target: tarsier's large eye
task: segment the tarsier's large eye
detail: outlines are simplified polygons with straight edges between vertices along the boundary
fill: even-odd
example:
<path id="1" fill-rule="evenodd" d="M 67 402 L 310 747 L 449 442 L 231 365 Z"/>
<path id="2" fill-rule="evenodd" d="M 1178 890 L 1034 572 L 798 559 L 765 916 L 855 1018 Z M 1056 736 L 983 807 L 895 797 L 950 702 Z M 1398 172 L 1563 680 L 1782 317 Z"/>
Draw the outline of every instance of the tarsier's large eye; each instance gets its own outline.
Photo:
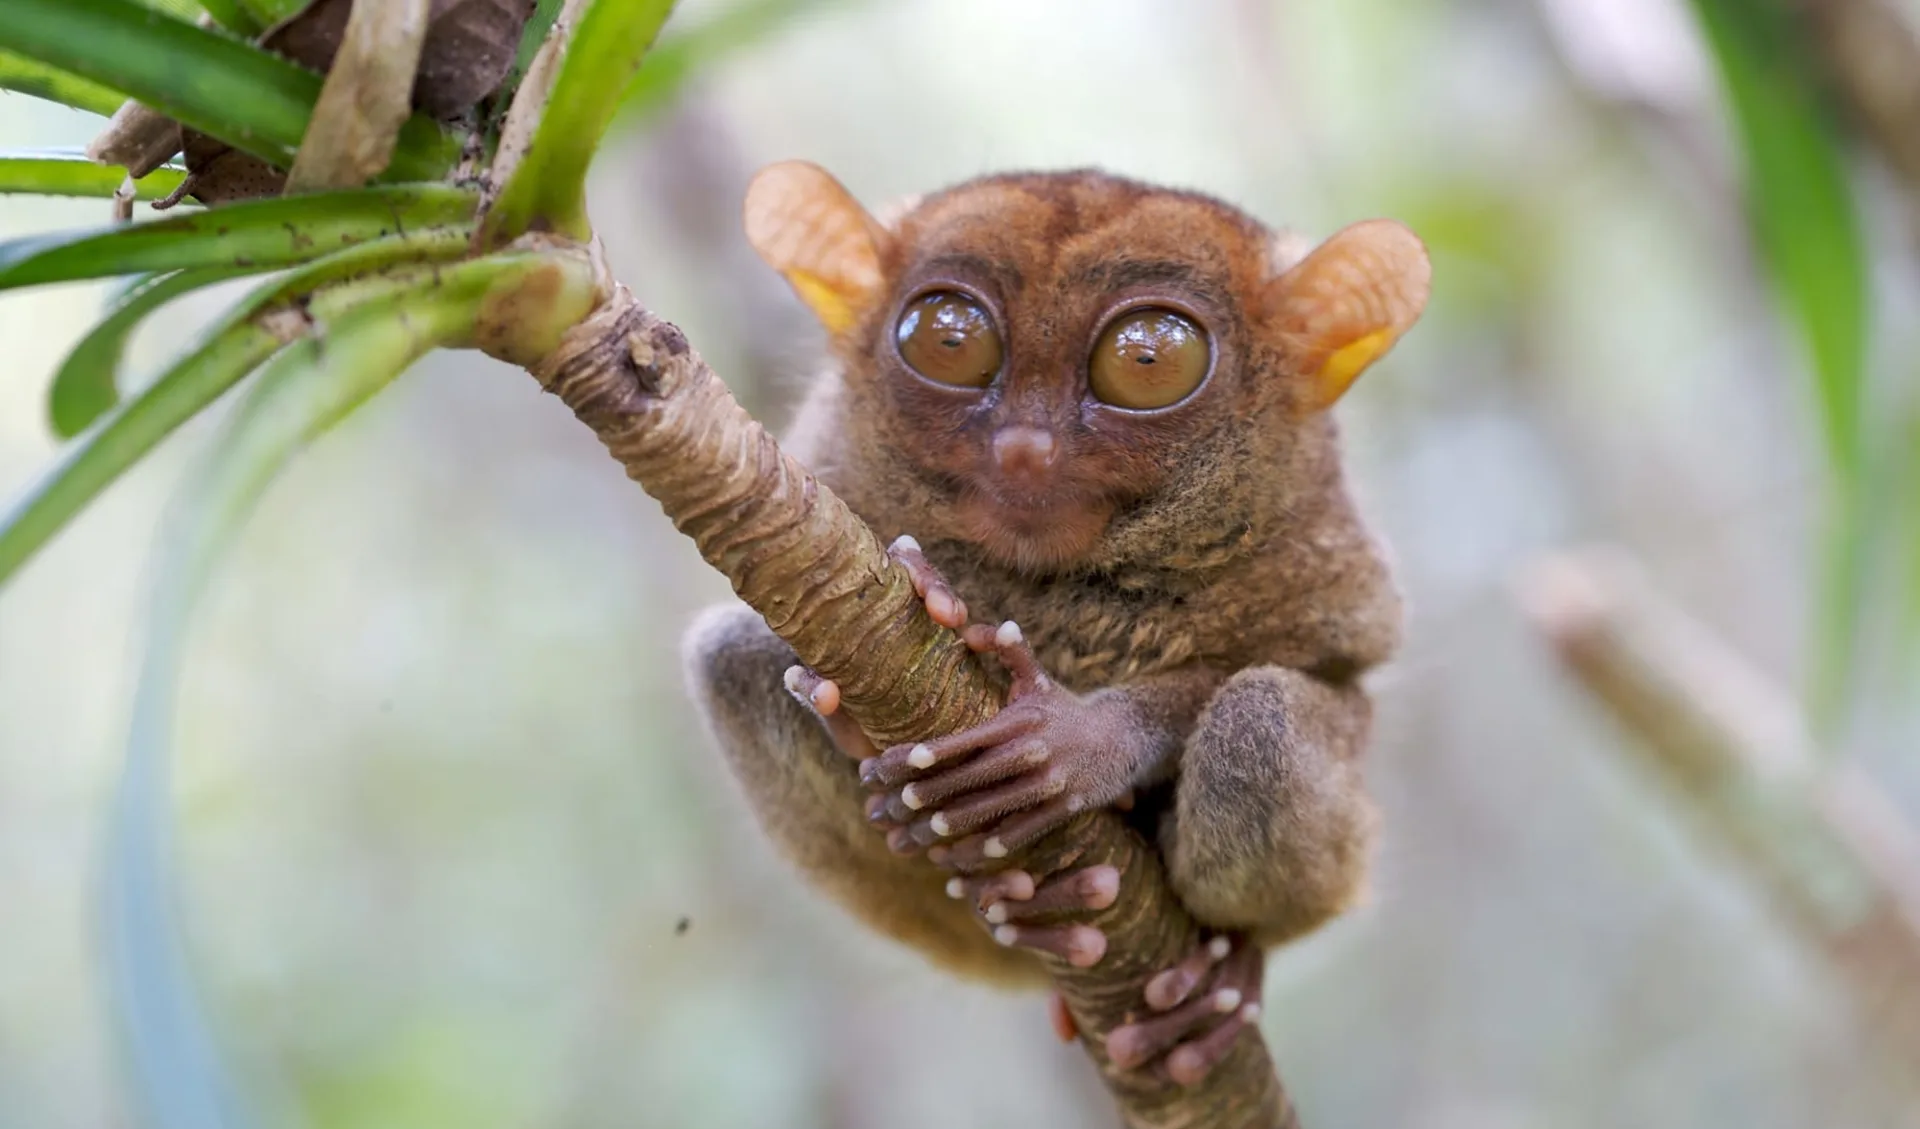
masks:
<path id="1" fill-rule="evenodd" d="M 1127 311 L 1108 325 L 1095 345 L 1088 365 L 1091 392 L 1104 403 L 1131 409 L 1155 409 L 1176 403 L 1192 392 L 1207 374 L 1211 349 L 1205 332 L 1189 318 L 1169 308 L 1155 307 Z"/>
<path id="2" fill-rule="evenodd" d="M 972 299 L 954 291 L 938 291 L 916 299 L 902 314 L 895 332 L 900 355 L 918 374 L 941 384 L 982 389 L 991 383 L 1002 365 L 1003 349 L 1000 335 L 988 313 Z"/>

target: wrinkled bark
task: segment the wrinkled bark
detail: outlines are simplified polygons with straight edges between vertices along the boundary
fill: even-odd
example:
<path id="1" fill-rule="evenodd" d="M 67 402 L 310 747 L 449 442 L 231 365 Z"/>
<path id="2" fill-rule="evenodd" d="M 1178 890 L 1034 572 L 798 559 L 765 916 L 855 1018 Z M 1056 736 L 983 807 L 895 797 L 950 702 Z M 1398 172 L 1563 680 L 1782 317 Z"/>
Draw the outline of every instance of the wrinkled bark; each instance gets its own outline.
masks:
<path id="1" fill-rule="evenodd" d="M 561 398 L 731 584 L 808 665 L 840 684 L 844 703 L 882 745 L 927 739 L 980 723 L 1002 705 L 983 668 L 955 635 L 928 619 L 906 576 L 892 566 L 877 535 L 789 455 L 740 406 L 676 328 L 640 308 L 622 287 L 533 371 L 544 387 Z M 1159 1078 L 1113 1070 L 1105 1051 L 1104 1037 L 1139 1011 L 1146 981 L 1197 946 L 1201 932 L 1171 890 L 1156 850 L 1109 812 L 1089 813 L 1042 840 L 1016 861 L 1042 872 L 1107 862 L 1124 876 L 1116 905 L 1090 919 L 1110 940 L 1105 958 L 1090 970 L 1042 957 L 1080 1027 L 1082 1044 L 1119 1104 L 1126 1124 L 1141 1129 L 1281 1129 L 1298 1125 L 1257 1028 L 1250 1024 L 1205 1083 L 1187 1091 Z"/>

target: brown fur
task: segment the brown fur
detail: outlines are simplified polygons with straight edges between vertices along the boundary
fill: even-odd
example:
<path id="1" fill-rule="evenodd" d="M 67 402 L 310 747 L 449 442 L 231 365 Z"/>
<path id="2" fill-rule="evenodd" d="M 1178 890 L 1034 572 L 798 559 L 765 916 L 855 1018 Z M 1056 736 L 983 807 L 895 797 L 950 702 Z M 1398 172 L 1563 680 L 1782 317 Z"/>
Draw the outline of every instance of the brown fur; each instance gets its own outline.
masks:
<path id="1" fill-rule="evenodd" d="M 974 620 L 1017 620 L 1049 672 L 1075 692 L 1124 691 L 1166 756 L 1146 785 L 1171 780 L 1170 793 L 1153 803 L 1177 891 L 1203 922 L 1276 941 L 1307 931 L 1347 906 L 1361 885 L 1373 820 L 1356 767 L 1369 710 L 1353 679 L 1389 656 L 1399 642 L 1400 604 L 1377 547 L 1359 520 L 1343 482 L 1334 423 L 1309 410 L 1313 345 L 1293 330 L 1274 268 L 1274 233 L 1233 208 L 1206 197 L 1081 171 L 990 176 L 926 197 L 896 221 L 878 252 L 884 283 L 832 347 L 839 364 L 809 390 L 789 446 L 886 539 L 912 533 L 970 607 Z M 816 724 L 780 688 L 781 659 L 740 666 L 711 632 L 689 642 L 691 674 L 763 822 L 791 856 L 870 922 L 960 969 L 1000 976 L 1008 964 L 982 932 L 960 933 L 924 895 L 925 864 L 869 866 L 858 782 L 836 765 L 834 785 L 793 791 L 794 765 L 829 756 Z M 1150 415 L 1118 412 L 1086 398 L 1087 349 L 1120 303 L 1173 303 L 1194 313 L 1214 340 L 1214 371 L 1186 402 Z M 893 346 L 893 326 L 905 302 L 936 283 L 960 284 L 984 300 L 1005 335 L 1007 368 L 986 393 L 934 387 L 905 369 Z M 1024 496 L 993 473 L 990 436 L 1009 424 L 1047 428 L 1062 448 L 1044 497 Z"/>

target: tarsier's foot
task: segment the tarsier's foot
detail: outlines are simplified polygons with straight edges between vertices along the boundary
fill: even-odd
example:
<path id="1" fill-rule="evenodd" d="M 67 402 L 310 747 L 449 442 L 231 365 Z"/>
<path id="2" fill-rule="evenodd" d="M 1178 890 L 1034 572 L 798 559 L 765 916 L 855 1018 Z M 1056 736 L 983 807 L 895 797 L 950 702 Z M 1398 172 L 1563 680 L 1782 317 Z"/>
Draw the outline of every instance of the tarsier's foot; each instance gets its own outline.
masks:
<path id="1" fill-rule="evenodd" d="M 1204 1079 L 1225 1055 L 1244 1026 L 1259 1019 L 1264 963 L 1262 950 L 1243 937 L 1216 936 L 1174 967 L 1159 973 L 1148 984 L 1144 994 L 1147 1008 L 1156 1015 L 1117 1028 L 1108 1034 L 1105 1045 L 1115 1065 L 1128 1070 L 1139 1069 L 1160 1058 L 1166 1075 L 1179 1086 L 1194 1086 Z"/>
<path id="2" fill-rule="evenodd" d="M 1102 865 L 1064 872 L 1036 886 L 1034 878 L 1024 870 L 1009 870 L 982 877 L 955 877 L 948 882 L 947 893 L 954 898 L 971 898 L 981 919 L 991 928 L 994 938 L 1002 945 L 1033 949 L 1054 955 L 1077 967 L 1092 967 L 1106 954 L 1106 936 L 1094 926 L 1062 920 L 1076 914 L 1096 912 L 1110 907 L 1119 895 L 1120 875 L 1116 867 Z"/>
<path id="3" fill-rule="evenodd" d="M 883 799 L 869 810 L 897 826 L 891 839 L 931 848 L 931 860 L 965 874 L 986 868 L 1085 810 L 1109 805 L 1129 790 L 1128 767 L 1114 756 L 1125 743 L 1132 720 L 1123 701 L 1113 697 L 1082 697 L 1060 687 L 1044 673 L 1018 625 L 1010 621 L 998 625 L 974 624 L 963 629 L 962 638 L 977 652 L 993 651 L 1013 676 L 1008 703 L 997 715 L 976 727 L 932 741 L 894 747 L 861 765 L 861 779 Z"/>

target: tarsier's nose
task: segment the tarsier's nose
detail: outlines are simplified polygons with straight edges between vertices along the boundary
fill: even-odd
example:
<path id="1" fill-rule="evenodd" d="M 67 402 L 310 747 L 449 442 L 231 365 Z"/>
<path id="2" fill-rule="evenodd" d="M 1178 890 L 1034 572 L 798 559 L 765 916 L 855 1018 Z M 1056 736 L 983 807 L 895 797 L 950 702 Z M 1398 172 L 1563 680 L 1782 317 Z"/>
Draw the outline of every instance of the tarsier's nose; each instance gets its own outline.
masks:
<path id="1" fill-rule="evenodd" d="M 999 429 L 992 438 L 992 449 L 997 468 L 1009 478 L 1035 480 L 1045 478 L 1057 460 L 1058 445 L 1052 432 L 1042 428 L 1020 425 L 1009 425 Z"/>

